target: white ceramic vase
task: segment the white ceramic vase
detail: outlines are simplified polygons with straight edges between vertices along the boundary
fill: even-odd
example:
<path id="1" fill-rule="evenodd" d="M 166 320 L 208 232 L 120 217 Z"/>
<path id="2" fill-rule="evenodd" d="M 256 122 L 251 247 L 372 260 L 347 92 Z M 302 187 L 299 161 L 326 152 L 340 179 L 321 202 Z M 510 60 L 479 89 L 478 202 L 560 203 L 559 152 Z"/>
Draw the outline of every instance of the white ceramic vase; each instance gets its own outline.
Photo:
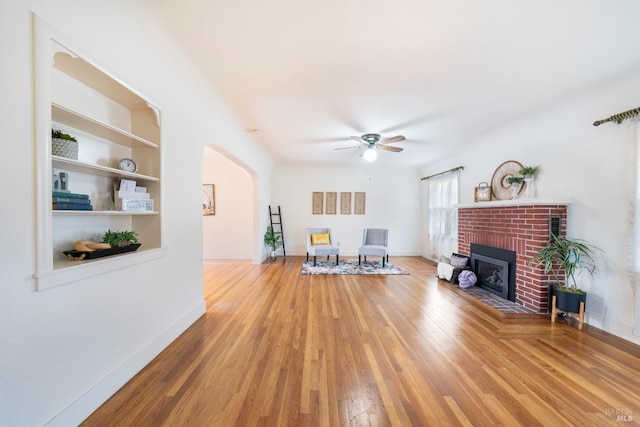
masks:
<path id="1" fill-rule="evenodd" d="M 525 198 L 535 198 L 536 196 L 535 179 L 533 176 L 528 175 L 524 177 L 525 187 Z"/>

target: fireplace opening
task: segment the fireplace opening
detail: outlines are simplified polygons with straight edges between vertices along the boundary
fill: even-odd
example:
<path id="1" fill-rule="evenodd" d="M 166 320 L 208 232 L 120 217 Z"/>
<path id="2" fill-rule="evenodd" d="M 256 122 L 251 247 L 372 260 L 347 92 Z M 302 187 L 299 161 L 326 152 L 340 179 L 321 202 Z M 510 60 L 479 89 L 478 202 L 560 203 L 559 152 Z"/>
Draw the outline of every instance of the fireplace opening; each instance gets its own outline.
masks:
<path id="1" fill-rule="evenodd" d="M 508 300 L 515 302 L 515 284 L 516 252 L 504 249 L 472 243 L 470 246 L 471 252 L 470 261 L 472 269 L 477 277 L 477 285 L 489 292 Z"/>

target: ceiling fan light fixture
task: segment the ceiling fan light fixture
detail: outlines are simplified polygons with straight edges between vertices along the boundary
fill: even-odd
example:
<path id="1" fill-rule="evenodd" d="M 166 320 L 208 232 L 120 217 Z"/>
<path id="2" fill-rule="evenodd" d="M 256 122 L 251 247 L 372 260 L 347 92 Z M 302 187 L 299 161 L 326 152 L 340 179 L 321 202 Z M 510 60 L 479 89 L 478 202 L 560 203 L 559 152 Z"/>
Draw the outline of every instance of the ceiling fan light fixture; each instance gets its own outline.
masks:
<path id="1" fill-rule="evenodd" d="M 369 162 L 373 162 L 377 157 L 377 151 L 373 148 L 367 148 L 363 156 L 365 160 Z"/>

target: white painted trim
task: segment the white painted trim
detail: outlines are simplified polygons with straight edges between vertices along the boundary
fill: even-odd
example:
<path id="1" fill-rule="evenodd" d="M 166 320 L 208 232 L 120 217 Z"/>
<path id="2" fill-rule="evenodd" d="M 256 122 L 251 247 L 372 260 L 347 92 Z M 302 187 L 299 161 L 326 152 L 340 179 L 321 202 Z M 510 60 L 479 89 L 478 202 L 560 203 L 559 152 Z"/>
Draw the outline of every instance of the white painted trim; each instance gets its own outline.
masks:
<path id="1" fill-rule="evenodd" d="M 75 261 L 76 265 L 63 268 L 35 273 L 33 276 L 35 280 L 35 287 L 37 291 L 43 291 L 58 286 L 95 276 L 112 272 L 116 270 L 161 258 L 166 256 L 167 248 L 157 248 L 159 249 L 142 250 L 138 252 L 130 252 L 124 254 L 84 261 Z"/>
<path id="2" fill-rule="evenodd" d="M 477 202 L 470 204 L 463 204 L 457 205 L 457 209 L 480 208 L 485 208 L 509 206 L 532 206 L 555 205 L 570 205 L 574 200 L 570 198 L 530 198 L 528 199 L 502 200 L 483 202 Z"/>
<path id="3" fill-rule="evenodd" d="M 132 378 L 206 312 L 206 302 L 202 299 L 192 310 L 188 312 L 177 322 L 133 355 L 76 400 L 44 425 L 50 427 L 78 425 L 83 421 Z"/>

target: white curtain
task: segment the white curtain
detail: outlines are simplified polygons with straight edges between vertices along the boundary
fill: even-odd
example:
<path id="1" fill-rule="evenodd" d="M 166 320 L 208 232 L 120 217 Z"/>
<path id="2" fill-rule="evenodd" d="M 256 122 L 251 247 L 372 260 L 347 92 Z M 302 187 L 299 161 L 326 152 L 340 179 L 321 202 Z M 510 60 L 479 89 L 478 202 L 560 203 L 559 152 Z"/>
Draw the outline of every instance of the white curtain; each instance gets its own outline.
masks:
<path id="1" fill-rule="evenodd" d="M 640 133 L 639 129 L 640 123 L 637 119 L 626 123 L 622 133 L 625 140 L 632 148 L 631 169 L 632 176 L 630 193 L 633 195 L 630 197 L 631 205 L 631 217 L 632 221 L 631 226 L 634 232 L 630 233 L 632 237 L 630 244 L 631 248 L 628 264 L 629 275 L 633 285 L 635 301 L 634 316 L 634 335 L 640 336 L 640 140 Z"/>
<path id="2" fill-rule="evenodd" d="M 434 261 L 438 261 L 441 255 L 450 256 L 452 252 L 457 251 L 457 235 L 458 231 L 457 222 L 457 205 L 459 202 L 459 171 L 456 171 L 428 179 L 427 200 L 427 217 L 428 229 L 427 256 Z"/>

